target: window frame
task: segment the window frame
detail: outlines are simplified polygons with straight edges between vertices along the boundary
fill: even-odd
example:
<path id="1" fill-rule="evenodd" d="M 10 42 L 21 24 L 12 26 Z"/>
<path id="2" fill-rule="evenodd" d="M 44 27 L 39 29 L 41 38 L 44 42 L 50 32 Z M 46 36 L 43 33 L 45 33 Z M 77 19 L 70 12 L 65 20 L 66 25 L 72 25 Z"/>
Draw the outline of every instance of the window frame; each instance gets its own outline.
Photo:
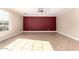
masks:
<path id="1" fill-rule="evenodd" d="M 3 31 L 8 31 L 9 29 L 9 12 L 5 11 L 0 9 L 0 22 L 1 20 L 0 24 L 1 22 L 0 27 L 3 27 L 1 28 L 0 28 L 0 32 Z"/>

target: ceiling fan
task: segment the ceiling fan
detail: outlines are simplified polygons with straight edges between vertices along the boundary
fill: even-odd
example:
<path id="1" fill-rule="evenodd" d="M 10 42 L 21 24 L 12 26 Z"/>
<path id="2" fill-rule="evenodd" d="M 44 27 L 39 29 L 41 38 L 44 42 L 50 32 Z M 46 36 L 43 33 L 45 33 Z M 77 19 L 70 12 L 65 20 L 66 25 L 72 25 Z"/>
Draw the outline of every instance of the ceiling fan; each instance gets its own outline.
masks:
<path id="1" fill-rule="evenodd" d="M 34 8 L 36 9 L 38 14 L 42 14 L 46 13 L 47 8 Z"/>
<path id="2" fill-rule="evenodd" d="M 40 13 L 44 12 L 43 8 L 38 8 L 38 12 L 42 12 Z"/>

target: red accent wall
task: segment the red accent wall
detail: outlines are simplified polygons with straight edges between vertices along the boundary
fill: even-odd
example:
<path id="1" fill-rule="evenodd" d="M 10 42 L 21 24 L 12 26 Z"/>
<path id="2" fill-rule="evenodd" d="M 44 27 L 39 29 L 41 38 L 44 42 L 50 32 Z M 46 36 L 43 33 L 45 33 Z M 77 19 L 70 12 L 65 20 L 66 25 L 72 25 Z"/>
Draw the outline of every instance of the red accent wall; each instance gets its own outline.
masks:
<path id="1" fill-rule="evenodd" d="M 39 17 L 41 16 L 37 17 L 33 16 L 35 17 L 28 16 L 30 17 L 24 16 L 23 19 L 23 30 L 26 31 L 55 31 L 56 29 L 56 17 Z"/>

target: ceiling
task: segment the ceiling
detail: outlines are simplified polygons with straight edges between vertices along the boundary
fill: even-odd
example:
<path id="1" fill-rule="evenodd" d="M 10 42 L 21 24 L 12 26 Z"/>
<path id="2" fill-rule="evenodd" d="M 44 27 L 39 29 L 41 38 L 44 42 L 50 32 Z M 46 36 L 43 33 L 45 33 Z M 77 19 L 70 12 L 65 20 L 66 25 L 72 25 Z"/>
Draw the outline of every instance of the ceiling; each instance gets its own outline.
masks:
<path id="1" fill-rule="evenodd" d="M 38 10 L 38 8 L 12 8 L 10 9 L 22 15 L 23 16 L 56 16 L 68 10 L 71 10 L 68 8 L 44 8 L 43 7 L 44 11 L 43 13 L 39 13 Z"/>

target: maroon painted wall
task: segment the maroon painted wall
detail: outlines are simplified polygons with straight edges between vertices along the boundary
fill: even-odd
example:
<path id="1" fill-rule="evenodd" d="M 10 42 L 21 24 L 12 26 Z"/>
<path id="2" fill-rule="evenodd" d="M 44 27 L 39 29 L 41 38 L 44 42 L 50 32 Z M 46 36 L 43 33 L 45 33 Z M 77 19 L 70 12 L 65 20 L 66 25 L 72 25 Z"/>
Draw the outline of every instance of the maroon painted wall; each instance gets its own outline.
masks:
<path id="1" fill-rule="evenodd" d="M 23 19 L 23 30 L 26 31 L 49 31 L 47 30 L 51 31 L 55 31 L 56 29 L 56 17 L 39 17 L 41 16 L 37 17 L 33 16 L 35 17 L 28 16 L 30 17 L 24 16 Z"/>

